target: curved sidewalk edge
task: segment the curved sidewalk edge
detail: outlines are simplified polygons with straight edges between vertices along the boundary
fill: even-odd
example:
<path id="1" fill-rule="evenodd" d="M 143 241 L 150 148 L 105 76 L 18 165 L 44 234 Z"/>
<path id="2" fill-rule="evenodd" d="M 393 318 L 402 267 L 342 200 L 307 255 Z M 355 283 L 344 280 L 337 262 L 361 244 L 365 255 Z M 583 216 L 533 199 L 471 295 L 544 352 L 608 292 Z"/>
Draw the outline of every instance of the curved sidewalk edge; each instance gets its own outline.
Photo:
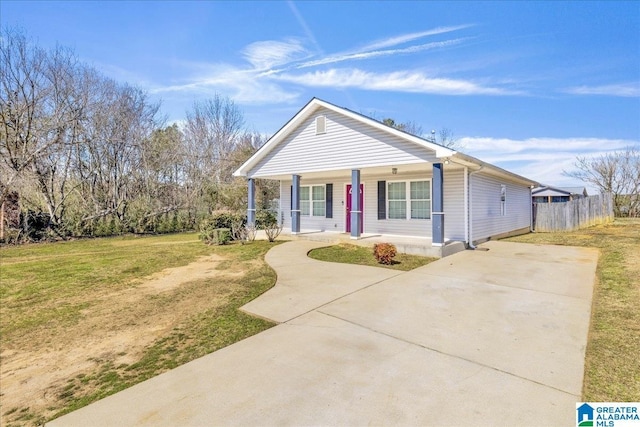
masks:
<path id="1" fill-rule="evenodd" d="M 277 272 L 277 281 L 274 287 L 241 308 L 243 312 L 280 323 L 286 322 L 354 292 L 403 273 L 403 272 L 383 268 L 319 261 L 307 256 L 308 252 L 316 248 L 331 246 L 327 242 L 301 241 L 290 241 L 275 247 L 266 254 L 265 261 Z"/>

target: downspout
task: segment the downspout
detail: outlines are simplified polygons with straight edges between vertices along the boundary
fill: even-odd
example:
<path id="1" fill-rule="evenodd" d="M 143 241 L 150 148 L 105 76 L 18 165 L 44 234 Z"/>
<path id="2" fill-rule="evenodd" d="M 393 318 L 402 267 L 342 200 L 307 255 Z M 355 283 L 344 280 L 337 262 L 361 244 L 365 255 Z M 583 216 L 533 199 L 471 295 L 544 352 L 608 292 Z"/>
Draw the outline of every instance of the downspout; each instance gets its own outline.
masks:
<path id="1" fill-rule="evenodd" d="M 468 174 L 469 184 L 468 205 L 469 203 L 468 225 L 469 231 L 468 242 L 469 248 L 476 250 L 476 248 L 473 244 L 473 238 L 472 240 L 473 233 L 473 229 L 472 225 L 473 221 L 473 214 L 472 216 L 473 208 L 472 200 L 473 188 L 473 184 L 472 175 L 477 173 L 484 169 L 484 164 L 478 170 L 473 171 Z"/>
<path id="2" fill-rule="evenodd" d="M 531 200 L 530 215 L 530 232 L 534 232 L 533 217 L 533 212 L 534 206 L 532 196 L 533 198 L 532 194 L 533 186 L 529 186 L 530 191 L 530 195 L 529 200 Z"/>
<path id="3" fill-rule="evenodd" d="M 465 241 L 468 245 L 470 241 L 469 237 L 469 190 L 468 167 L 464 165 L 463 186 L 464 210 L 464 215 L 465 237 Z"/>

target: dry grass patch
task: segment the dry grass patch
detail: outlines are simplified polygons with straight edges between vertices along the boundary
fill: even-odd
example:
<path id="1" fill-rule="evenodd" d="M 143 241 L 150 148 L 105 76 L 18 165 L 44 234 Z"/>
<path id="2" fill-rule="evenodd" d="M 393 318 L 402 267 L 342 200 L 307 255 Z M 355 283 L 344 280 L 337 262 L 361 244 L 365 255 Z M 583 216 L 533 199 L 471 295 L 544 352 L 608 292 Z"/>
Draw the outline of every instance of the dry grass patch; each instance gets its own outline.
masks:
<path id="1" fill-rule="evenodd" d="M 36 425 L 268 328 L 273 324 L 240 312 L 236 309 L 275 284 L 275 274 L 262 259 L 273 244 L 258 241 L 242 246 L 206 247 L 192 234 L 177 235 L 137 238 L 114 238 L 2 248 L 2 272 L 0 318 L 1 345 L 0 343 L 1 425 Z"/>
<path id="2" fill-rule="evenodd" d="M 640 219 L 617 219 L 612 224 L 596 226 L 575 232 L 563 233 L 535 233 L 507 239 L 511 241 L 532 243 L 595 247 L 601 249 L 597 270 L 597 281 L 594 291 L 589 338 L 586 351 L 585 372 L 582 401 L 640 401 Z"/>

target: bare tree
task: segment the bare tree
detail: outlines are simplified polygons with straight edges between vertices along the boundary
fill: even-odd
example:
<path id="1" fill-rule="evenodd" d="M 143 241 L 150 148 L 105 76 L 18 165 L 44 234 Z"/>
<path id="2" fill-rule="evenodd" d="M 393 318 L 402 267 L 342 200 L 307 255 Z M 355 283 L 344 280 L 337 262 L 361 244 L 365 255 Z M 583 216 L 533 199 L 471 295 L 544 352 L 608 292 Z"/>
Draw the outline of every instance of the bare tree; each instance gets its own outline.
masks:
<path id="1" fill-rule="evenodd" d="M 8 191 L 13 191 L 16 181 L 33 183 L 41 197 L 41 201 L 55 229 L 61 222 L 64 215 L 65 200 L 68 194 L 67 182 L 72 154 L 84 111 L 86 97 L 82 94 L 83 85 L 81 81 L 84 70 L 73 53 L 61 47 L 46 51 L 34 45 L 20 32 L 5 30 L 0 43 L 2 70 L 1 76 L 0 115 L 2 120 L 0 154 L 2 160 L 1 177 L 3 191 L 0 199 L 4 200 Z"/>
<path id="2" fill-rule="evenodd" d="M 436 142 L 445 147 L 452 149 L 459 149 L 458 139 L 455 137 L 454 132 L 450 129 L 445 127 L 440 129 L 439 133 L 439 137 Z"/>
<path id="3" fill-rule="evenodd" d="M 138 197 L 137 216 L 138 226 L 144 229 L 149 223 L 153 223 L 159 216 L 174 212 L 186 205 L 183 191 L 184 173 L 184 163 L 183 134 L 176 124 L 163 128 L 155 129 L 148 138 L 144 140 L 141 147 L 140 190 Z"/>
<path id="4" fill-rule="evenodd" d="M 255 132 L 247 132 L 239 137 L 238 142 L 234 150 L 229 154 L 228 161 L 225 168 L 228 175 L 231 176 L 232 172 L 239 167 L 265 143 L 267 139 L 265 136 Z M 247 205 L 247 184 L 245 178 L 234 178 L 229 182 L 221 187 L 220 196 L 220 204 L 231 210 L 244 211 Z M 276 181 L 270 180 L 259 179 L 255 180 L 256 202 L 257 209 L 266 210 L 272 208 L 272 201 L 278 198 L 279 192 L 279 185 Z"/>
<path id="5" fill-rule="evenodd" d="M 396 123 L 394 119 L 390 118 L 384 118 L 381 122 L 386 125 L 408 133 L 417 136 L 422 136 L 423 132 L 423 127 L 412 121 L 401 123 Z"/>
<path id="6" fill-rule="evenodd" d="M 212 99 L 194 103 L 192 110 L 187 112 L 187 120 L 184 130 L 186 154 L 187 174 L 189 184 L 192 191 L 192 208 L 197 210 L 204 209 L 210 212 L 224 204 L 221 195 L 222 189 L 233 180 L 232 172 L 235 163 L 232 154 L 237 147 L 244 133 L 244 118 L 242 113 L 236 105 L 228 98 L 217 95 Z"/>
<path id="7" fill-rule="evenodd" d="M 187 214 L 186 224 L 195 226 L 198 215 L 220 208 L 243 209 L 246 205 L 246 181 L 233 179 L 232 172 L 253 153 L 265 140 L 261 135 L 245 131 L 243 114 L 231 100 L 217 95 L 213 99 L 195 103 L 182 130 L 175 126 L 160 128 L 157 117 L 160 105 L 150 102 L 145 92 L 135 87 L 113 81 L 78 60 L 70 50 L 59 47 L 47 50 L 34 45 L 21 31 L 3 30 L 0 41 L 0 205 L 8 195 L 18 195 L 22 209 L 47 220 L 52 229 L 59 233 L 91 234 L 101 226 L 101 234 L 134 230 L 155 230 L 158 221 Z M 267 208 L 278 189 L 268 182 L 256 182 L 258 200 Z"/>
<path id="8" fill-rule="evenodd" d="M 124 221 L 130 203 L 139 193 L 143 170 L 142 151 L 144 142 L 156 127 L 154 120 L 160 105 L 150 103 L 145 92 L 127 85 L 120 85 L 109 79 L 101 78 L 95 85 L 92 105 L 88 114 L 76 169 L 79 174 L 80 189 L 87 213 L 83 219 L 87 221 L 109 215 L 115 215 L 119 221 Z"/>
<path id="9" fill-rule="evenodd" d="M 625 150 L 608 153 L 597 157 L 577 157 L 574 171 L 564 171 L 564 175 L 575 178 L 592 185 L 599 189 L 601 193 L 611 193 L 614 201 L 614 212 L 616 216 L 640 216 L 640 148 L 636 146 L 629 146 Z"/>
<path id="10" fill-rule="evenodd" d="M 387 118 L 380 120 L 383 124 L 425 139 L 431 142 L 439 144 L 452 149 L 456 149 L 458 145 L 458 140 L 454 135 L 453 131 L 448 128 L 442 128 L 439 132 L 439 138 L 436 137 L 436 131 L 432 130 L 430 134 L 425 134 L 423 130 L 422 126 L 412 121 L 397 123 L 393 118 Z"/>
<path id="11" fill-rule="evenodd" d="M 187 121 L 184 132 L 191 160 L 193 166 L 198 168 L 200 173 L 212 177 L 217 184 L 232 179 L 223 172 L 222 167 L 237 144 L 239 137 L 244 133 L 244 118 L 242 113 L 231 99 L 215 94 L 214 98 L 199 102 L 195 102 L 192 110 L 187 112 Z M 190 171 L 196 176 L 195 171 Z"/>

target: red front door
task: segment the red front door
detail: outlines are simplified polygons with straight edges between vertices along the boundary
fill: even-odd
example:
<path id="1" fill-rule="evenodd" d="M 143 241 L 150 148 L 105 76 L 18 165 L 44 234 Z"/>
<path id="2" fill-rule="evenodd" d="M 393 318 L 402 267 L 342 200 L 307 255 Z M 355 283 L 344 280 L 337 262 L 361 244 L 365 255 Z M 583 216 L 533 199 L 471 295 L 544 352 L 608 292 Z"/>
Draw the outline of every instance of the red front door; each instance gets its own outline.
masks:
<path id="1" fill-rule="evenodd" d="M 352 192 L 352 185 L 348 184 L 346 188 L 346 232 L 349 233 L 351 232 L 351 214 L 352 200 L 351 196 Z M 359 205 L 360 203 L 362 213 L 361 218 L 364 218 L 364 210 L 363 197 L 364 193 L 363 188 L 363 184 L 360 184 Z M 363 231 L 363 220 L 360 221 L 360 233 L 364 232 Z"/>

